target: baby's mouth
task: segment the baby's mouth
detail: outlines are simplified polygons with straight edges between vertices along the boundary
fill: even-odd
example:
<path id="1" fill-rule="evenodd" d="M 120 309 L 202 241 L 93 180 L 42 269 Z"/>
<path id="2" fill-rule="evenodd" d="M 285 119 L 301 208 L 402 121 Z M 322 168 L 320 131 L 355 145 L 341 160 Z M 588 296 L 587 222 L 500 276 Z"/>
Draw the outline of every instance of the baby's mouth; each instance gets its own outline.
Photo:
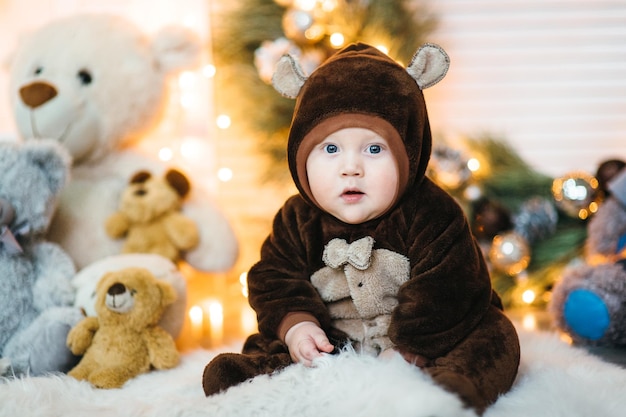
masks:
<path id="1" fill-rule="evenodd" d="M 360 200 L 365 193 L 359 190 L 354 189 L 344 190 L 341 196 L 346 202 L 356 202 Z"/>

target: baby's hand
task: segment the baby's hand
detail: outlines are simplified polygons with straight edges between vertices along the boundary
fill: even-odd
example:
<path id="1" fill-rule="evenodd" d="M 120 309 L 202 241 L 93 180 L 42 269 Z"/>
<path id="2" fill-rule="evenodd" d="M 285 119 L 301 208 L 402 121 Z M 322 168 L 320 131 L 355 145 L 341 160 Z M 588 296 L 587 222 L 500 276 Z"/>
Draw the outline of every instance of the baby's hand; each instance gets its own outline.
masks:
<path id="1" fill-rule="evenodd" d="M 309 321 L 296 324 L 287 331 L 285 338 L 286 343 L 293 361 L 310 367 L 312 364 L 312 360 L 322 355 L 323 352 L 328 353 L 333 351 L 334 347 L 329 341 L 324 331 L 314 323 Z"/>
<path id="2" fill-rule="evenodd" d="M 379 359 L 385 360 L 389 360 L 399 354 L 394 348 L 388 348 L 381 352 L 378 356 Z"/>

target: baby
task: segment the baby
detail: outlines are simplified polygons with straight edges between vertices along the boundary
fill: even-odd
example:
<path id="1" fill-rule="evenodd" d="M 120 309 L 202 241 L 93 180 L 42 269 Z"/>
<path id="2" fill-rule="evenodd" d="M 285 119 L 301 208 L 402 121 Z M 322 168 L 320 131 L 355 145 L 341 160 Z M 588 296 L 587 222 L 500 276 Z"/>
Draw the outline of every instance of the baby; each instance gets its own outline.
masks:
<path id="1" fill-rule="evenodd" d="M 500 395 L 510 389 L 517 373 L 520 353 L 517 332 L 502 311 L 502 303 L 492 288 L 487 267 L 462 211 L 455 200 L 425 176 L 431 150 L 431 133 L 422 90 L 444 78 L 449 62 L 446 53 L 435 45 L 422 46 L 406 69 L 375 48 L 361 43 L 344 47 L 306 78 L 295 61 L 286 56 L 279 65 L 273 82 L 278 91 L 297 100 L 288 140 L 288 163 L 299 194 L 288 199 L 274 219 L 272 231 L 262 246 L 260 260 L 248 273 L 249 302 L 257 313 L 259 333 L 248 337 L 241 353 L 223 353 L 206 365 L 202 383 L 207 396 L 256 376 L 270 373 L 296 362 L 310 367 L 316 358 L 350 343 L 357 351 L 383 358 L 398 354 L 428 373 L 442 388 L 457 394 L 465 404 L 480 413 Z"/>

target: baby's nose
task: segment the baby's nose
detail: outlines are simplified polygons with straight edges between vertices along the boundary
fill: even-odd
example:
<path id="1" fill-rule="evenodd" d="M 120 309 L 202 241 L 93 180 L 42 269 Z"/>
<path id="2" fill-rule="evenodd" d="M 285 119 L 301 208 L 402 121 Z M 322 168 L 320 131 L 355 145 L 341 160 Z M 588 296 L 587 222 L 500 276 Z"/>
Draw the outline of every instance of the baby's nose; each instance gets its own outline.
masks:
<path id="1" fill-rule="evenodd" d="M 344 160 L 344 163 L 342 169 L 342 175 L 351 176 L 359 176 L 363 174 L 363 171 L 361 161 L 357 156 L 347 155 Z"/>

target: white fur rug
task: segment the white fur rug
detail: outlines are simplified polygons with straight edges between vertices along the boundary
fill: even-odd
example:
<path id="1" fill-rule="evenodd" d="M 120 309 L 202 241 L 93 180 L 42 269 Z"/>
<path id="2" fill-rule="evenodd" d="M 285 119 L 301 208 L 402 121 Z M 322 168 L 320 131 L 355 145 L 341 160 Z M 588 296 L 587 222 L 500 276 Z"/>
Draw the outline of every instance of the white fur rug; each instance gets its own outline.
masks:
<path id="1" fill-rule="evenodd" d="M 41 417 L 119 417 L 235 417 L 270 416 L 326 417 L 341 416 L 474 417 L 475 413 L 462 409 L 456 398 L 435 386 L 419 369 L 405 363 L 400 359 L 387 362 L 350 353 L 325 357 L 318 362 L 316 368 L 293 366 L 272 377 L 262 376 L 218 395 L 206 399 L 201 388 L 201 377 L 204 366 L 218 351 L 197 350 L 184 355 L 182 363 L 176 368 L 168 371 L 154 371 L 131 380 L 120 390 L 98 390 L 64 375 L 23 379 L 0 382 L 0 416 Z M 484 417 L 587 417 L 591 416 L 626 417 L 626 370 L 561 342 L 555 334 L 521 332 L 522 359 L 519 376 L 513 389 L 488 409 Z"/>

